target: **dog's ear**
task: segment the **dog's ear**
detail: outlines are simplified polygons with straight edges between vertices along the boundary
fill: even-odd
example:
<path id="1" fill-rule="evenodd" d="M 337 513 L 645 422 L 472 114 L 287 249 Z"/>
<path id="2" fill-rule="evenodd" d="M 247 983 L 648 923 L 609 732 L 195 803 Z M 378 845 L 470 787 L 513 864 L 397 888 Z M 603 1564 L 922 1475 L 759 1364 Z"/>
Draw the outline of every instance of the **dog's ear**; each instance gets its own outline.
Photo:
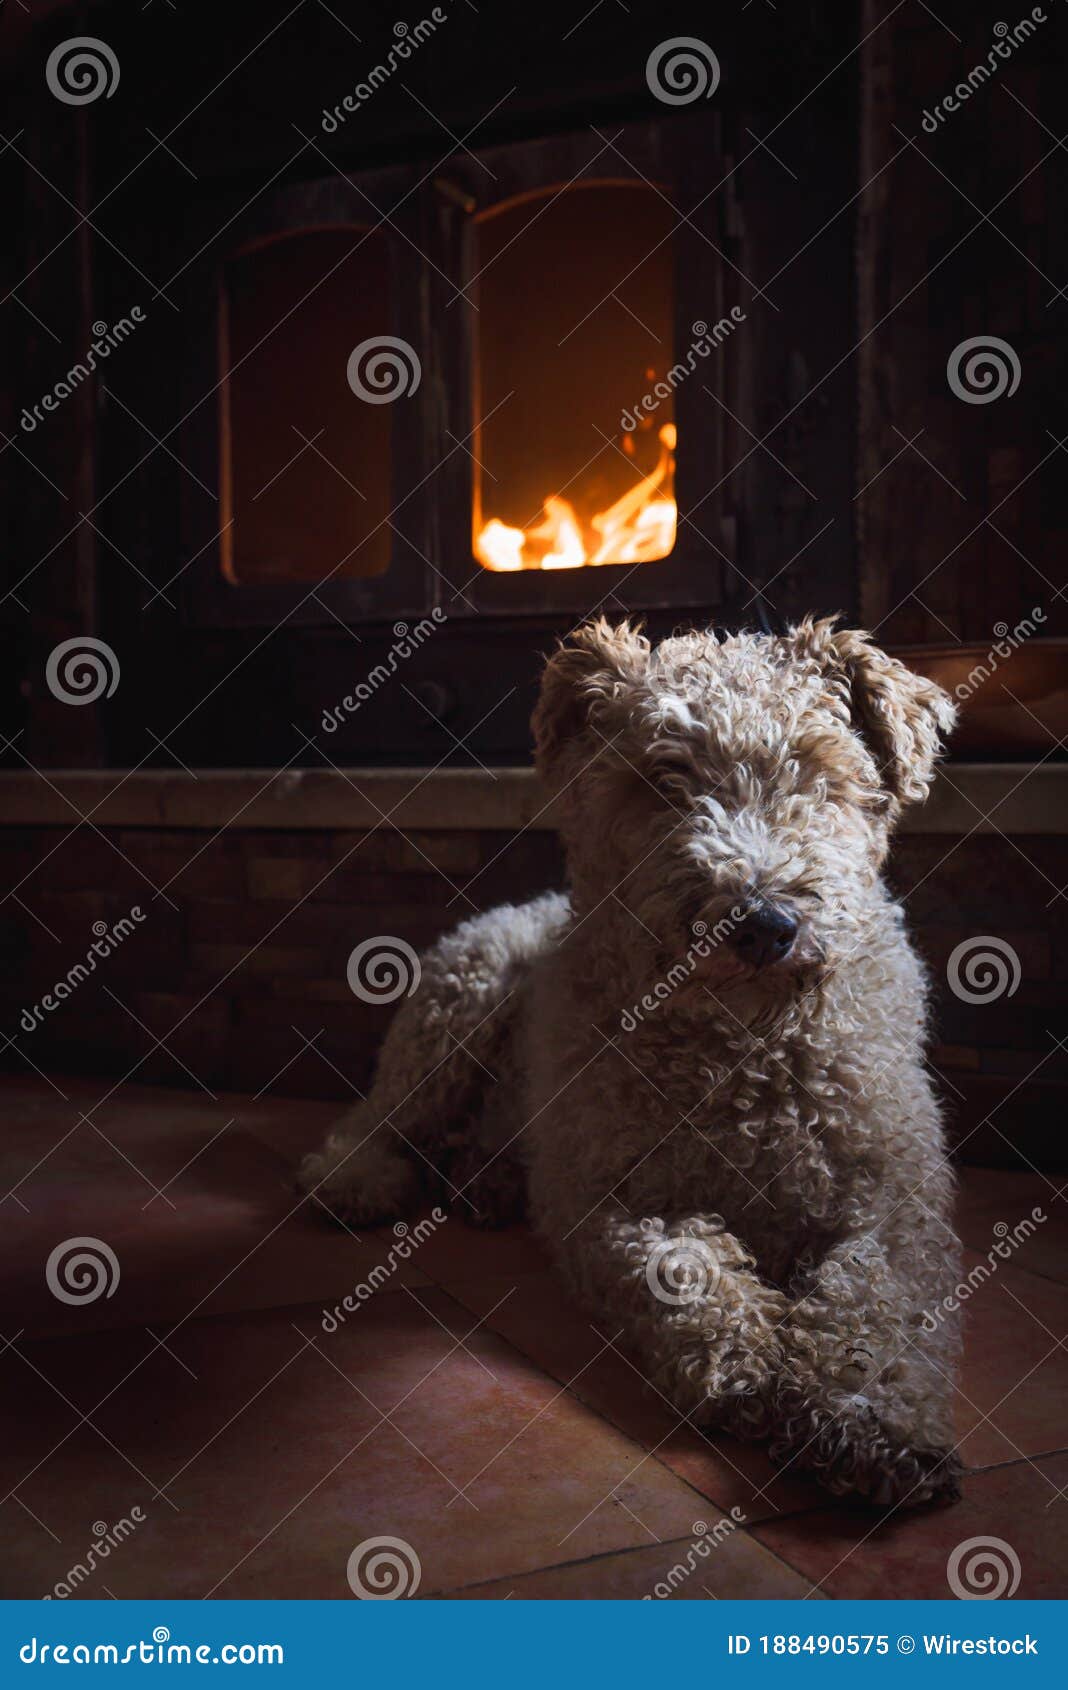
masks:
<path id="1" fill-rule="evenodd" d="M 591 722 L 595 725 L 608 704 L 645 676 L 650 652 L 649 640 L 626 621 L 614 626 L 601 617 L 584 624 L 561 642 L 544 669 L 538 702 L 532 720 L 537 771 L 550 787 L 558 780 L 564 756 Z"/>
<path id="2" fill-rule="evenodd" d="M 956 719 L 956 707 L 940 686 L 879 649 L 864 631 L 834 628 L 835 618 L 816 621 L 809 618 L 791 632 L 793 641 L 802 654 L 814 657 L 840 685 L 849 703 L 854 726 L 875 758 L 885 790 L 894 806 L 924 800 L 927 795 L 939 752 Z"/>

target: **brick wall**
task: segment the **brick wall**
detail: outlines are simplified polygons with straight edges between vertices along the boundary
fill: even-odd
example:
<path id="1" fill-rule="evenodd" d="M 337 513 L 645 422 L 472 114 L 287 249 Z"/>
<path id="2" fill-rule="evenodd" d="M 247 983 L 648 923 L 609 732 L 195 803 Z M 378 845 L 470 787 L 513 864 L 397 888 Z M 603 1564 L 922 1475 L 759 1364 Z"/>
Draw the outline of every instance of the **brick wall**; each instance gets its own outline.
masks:
<path id="1" fill-rule="evenodd" d="M 560 851 L 552 834 L 531 831 L 520 836 L 459 830 L 427 833 L 227 830 L 215 836 L 194 830 L 105 829 L 0 829 L 2 884 L 17 890 L 0 909 L 0 937 L 10 964 L 0 998 L 0 1027 L 39 1068 L 122 1076 L 138 1061 L 137 1080 L 189 1086 L 191 1073 L 209 1088 L 349 1098 L 352 1084 L 363 1088 L 392 1009 L 358 1001 L 346 982 L 346 961 L 362 937 L 388 933 L 422 949 L 467 913 L 563 883 Z M 27 1034 L 19 1017 L 86 955 L 100 921 L 111 928 L 137 905 L 145 916 L 71 996 Z M 20 1066 L 16 1052 L 6 1050 L 5 1064 Z"/>
<path id="2" fill-rule="evenodd" d="M 124 1076 L 170 1085 L 345 1098 L 364 1087 L 392 1008 L 360 1002 L 346 984 L 346 962 L 360 938 L 387 933 L 422 948 L 468 913 L 564 883 L 560 849 L 552 833 L 460 830 L 426 832 L 229 829 L 222 831 L 81 828 L 0 829 L 2 884 L 16 889 L 0 913 L 8 970 L 0 998 L 0 1030 L 17 1041 L 3 1052 L 6 1066 Z M 892 873 L 937 982 L 937 1041 L 932 1057 L 969 1159 L 998 1162 L 1020 1153 L 1044 1166 L 1060 1166 L 1068 1058 L 1055 1048 L 1068 996 L 1068 900 L 1055 895 L 1064 878 L 1065 843 L 1058 837 L 1027 836 L 1018 845 L 999 836 L 908 835 L 897 843 Z M 958 942 L 991 933 L 1011 944 L 1020 959 L 1021 981 L 1015 995 L 979 1005 L 962 1001 L 946 988 L 945 963 Z M 111 928 L 137 905 L 144 918 L 71 996 L 27 1033 L 19 1025 L 21 1015 L 87 954 L 96 922 Z"/>
<path id="3" fill-rule="evenodd" d="M 935 987 L 936 1039 L 931 1058 L 967 1160 L 997 1165 L 1025 1158 L 1041 1168 L 1063 1168 L 1068 1162 L 1064 1125 L 1068 1095 L 1068 1053 L 1057 1045 L 1065 1036 L 1068 1001 L 1068 898 L 1060 892 L 1068 880 L 1068 853 L 1063 836 L 1028 835 L 1018 841 L 996 834 L 977 834 L 960 842 L 950 837 L 910 834 L 897 840 L 890 879 L 905 902 L 911 931 L 929 964 Z M 956 996 L 947 982 L 947 963 L 957 945 L 989 934 L 1009 944 L 1019 959 L 1020 983 L 1013 994 L 972 1004 Z"/>

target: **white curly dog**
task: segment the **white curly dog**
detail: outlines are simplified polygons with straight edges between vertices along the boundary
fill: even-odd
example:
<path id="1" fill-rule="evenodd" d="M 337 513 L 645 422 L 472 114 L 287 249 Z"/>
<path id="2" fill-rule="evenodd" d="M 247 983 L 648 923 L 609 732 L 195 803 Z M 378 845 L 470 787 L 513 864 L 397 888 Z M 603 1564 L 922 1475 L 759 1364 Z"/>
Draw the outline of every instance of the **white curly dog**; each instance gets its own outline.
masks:
<path id="1" fill-rule="evenodd" d="M 623 1335 L 643 1374 L 693 1421 L 770 1439 L 772 1457 L 882 1506 L 957 1495 L 960 1465 L 952 1451 L 951 1404 L 958 1340 L 953 1322 L 929 1316 L 957 1280 L 958 1244 L 950 1223 L 953 1188 L 937 1104 L 923 1067 L 925 976 L 880 873 L 901 806 L 924 798 L 954 709 L 943 692 L 854 632 L 809 619 L 783 636 L 688 633 L 654 647 L 632 626 L 593 621 L 572 635 L 548 662 L 533 723 L 539 774 L 555 800 L 568 859 L 570 890 L 470 919 L 426 955 L 419 990 L 403 1004 L 385 1039 L 371 1096 L 341 1120 L 301 1177 L 334 1213 L 357 1224 L 391 1220 L 415 1207 L 437 1183 L 477 1221 L 496 1223 L 527 1210 L 582 1307 Z"/>

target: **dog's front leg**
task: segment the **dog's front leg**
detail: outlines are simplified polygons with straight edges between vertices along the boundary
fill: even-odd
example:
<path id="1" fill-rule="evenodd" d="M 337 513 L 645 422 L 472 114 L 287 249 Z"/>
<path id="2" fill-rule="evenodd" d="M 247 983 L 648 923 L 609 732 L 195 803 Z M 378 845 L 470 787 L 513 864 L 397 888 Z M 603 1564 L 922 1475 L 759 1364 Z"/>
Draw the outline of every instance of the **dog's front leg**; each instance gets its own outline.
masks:
<path id="1" fill-rule="evenodd" d="M 940 1302 L 957 1260 L 956 1240 L 936 1215 L 909 1202 L 890 1228 L 873 1221 L 871 1230 L 837 1244 L 803 1279 L 782 1330 L 783 1369 L 776 1395 L 772 1454 L 787 1465 L 810 1470 L 836 1493 L 857 1492 L 879 1505 L 914 1505 L 958 1494 L 961 1465 L 952 1448 L 952 1384 L 958 1345 L 957 1325 Z"/>
<path id="2" fill-rule="evenodd" d="M 775 1330 L 789 1307 L 783 1293 L 763 1283 L 753 1270 L 753 1259 L 718 1217 L 700 1214 L 666 1219 L 597 1213 L 574 1230 L 561 1247 L 562 1264 L 585 1304 L 598 1314 L 609 1336 L 618 1337 L 630 1348 L 647 1379 L 682 1412 L 704 1423 L 728 1424 L 742 1435 L 765 1435 L 769 1426 L 769 1410 L 781 1362 Z"/>

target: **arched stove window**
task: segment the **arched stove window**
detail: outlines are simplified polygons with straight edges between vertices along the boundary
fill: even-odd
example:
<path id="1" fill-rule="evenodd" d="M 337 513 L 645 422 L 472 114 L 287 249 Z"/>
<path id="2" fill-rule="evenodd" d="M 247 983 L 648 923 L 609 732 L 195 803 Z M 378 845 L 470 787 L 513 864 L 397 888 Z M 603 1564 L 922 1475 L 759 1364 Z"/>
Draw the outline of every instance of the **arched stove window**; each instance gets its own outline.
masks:
<path id="1" fill-rule="evenodd" d="M 391 410 L 386 406 L 357 403 L 346 375 L 352 348 L 388 332 L 388 236 L 384 230 L 347 226 L 295 230 L 241 249 L 223 266 L 220 305 L 220 367 L 227 374 L 220 390 L 219 471 L 221 514 L 219 565 L 226 582 L 240 587 L 371 578 L 386 572 L 390 558 Z"/>

